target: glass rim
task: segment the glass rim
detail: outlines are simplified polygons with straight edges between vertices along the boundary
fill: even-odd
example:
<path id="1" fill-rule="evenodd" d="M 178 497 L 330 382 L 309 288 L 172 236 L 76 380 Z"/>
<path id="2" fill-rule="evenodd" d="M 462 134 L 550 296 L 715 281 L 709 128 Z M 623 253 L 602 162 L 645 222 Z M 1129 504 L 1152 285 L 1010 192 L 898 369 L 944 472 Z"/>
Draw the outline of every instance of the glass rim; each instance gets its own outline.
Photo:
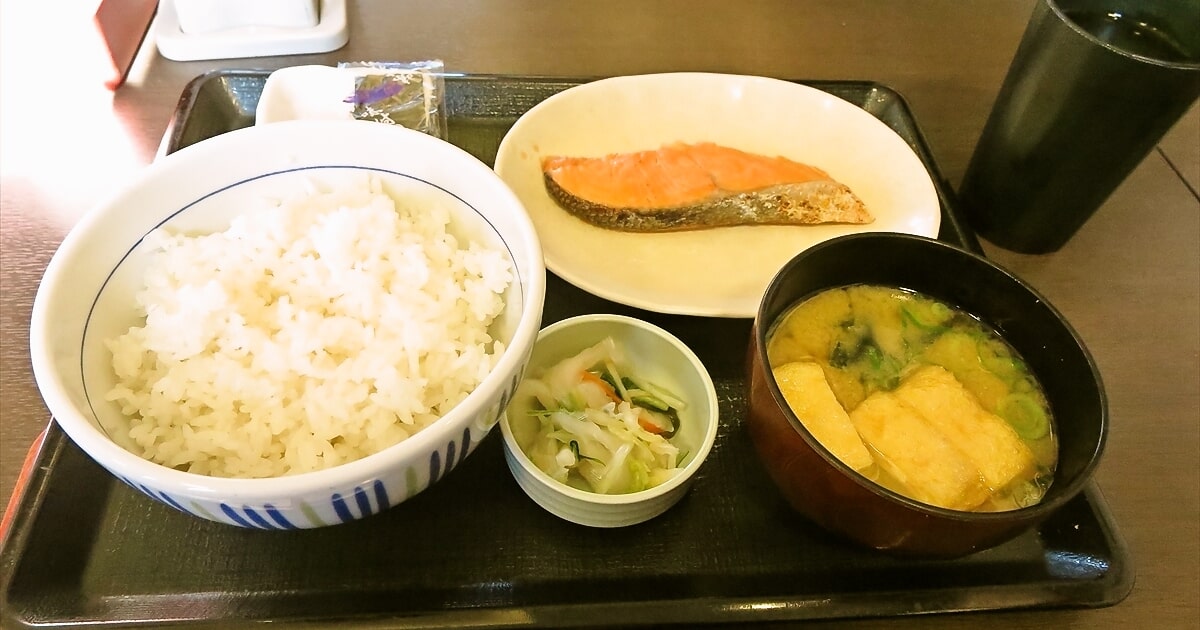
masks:
<path id="1" fill-rule="evenodd" d="M 1200 51 L 1196 51 L 1197 55 L 1193 61 L 1172 61 L 1155 57 L 1132 52 L 1110 42 L 1102 39 L 1077 23 L 1064 10 L 1061 5 L 1061 0 L 1044 0 L 1046 4 L 1062 22 L 1089 41 L 1121 56 L 1135 61 L 1163 68 L 1190 71 L 1200 71 Z M 1193 51 L 1187 51 L 1188 55 Z"/>

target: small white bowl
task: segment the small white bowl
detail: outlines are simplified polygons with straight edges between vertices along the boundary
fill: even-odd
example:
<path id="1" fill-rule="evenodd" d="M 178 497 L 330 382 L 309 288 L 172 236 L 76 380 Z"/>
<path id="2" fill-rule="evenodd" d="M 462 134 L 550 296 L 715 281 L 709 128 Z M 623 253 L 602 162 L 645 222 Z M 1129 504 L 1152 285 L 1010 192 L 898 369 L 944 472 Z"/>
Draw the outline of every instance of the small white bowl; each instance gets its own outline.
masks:
<path id="1" fill-rule="evenodd" d="M 255 112 L 255 125 L 262 125 L 291 120 L 353 120 L 353 104 L 346 99 L 354 94 L 355 76 L 353 70 L 322 65 L 302 65 L 282 68 L 272 72 L 265 81 Z"/>
<path id="2" fill-rule="evenodd" d="M 487 165 L 450 143 L 416 131 L 364 121 L 292 121 L 228 132 L 161 158 L 83 218 L 67 236 L 49 264 L 34 302 L 30 326 L 30 349 L 35 379 L 54 419 L 79 447 L 117 478 L 150 497 L 192 515 L 237 526 L 264 529 L 314 528 L 362 518 L 389 508 L 422 491 L 455 469 L 494 427 L 518 383 L 540 327 L 545 293 L 545 272 L 539 240 L 520 202 Z M 494 368 L 468 396 L 433 423 L 400 442 L 377 453 L 327 469 L 274 478 L 242 479 L 214 477 L 172 469 L 138 456 L 117 443 L 128 420 L 117 403 L 104 400 L 116 379 L 104 341 L 140 323 L 134 305 L 149 259 L 143 237 L 158 226 L 189 233 L 211 233 L 227 229 L 233 216 L 270 198 L 283 198 L 314 181 L 331 186 L 370 173 L 387 190 L 436 200 L 450 212 L 450 232 L 505 250 L 512 263 L 513 281 L 504 295 L 505 309 L 488 331 L 507 346 Z"/>
<path id="3" fill-rule="evenodd" d="M 667 482 L 639 492 L 609 495 L 585 491 L 561 483 L 535 466 L 519 445 L 514 435 L 512 424 L 534 419 L 514 417 L 506 413 L 500 421 L 507 464 L 522 490 L 541 507 L 561 518 L 582 525 L 605 528 L 628 526 L 649 520 L 671 508 L 686 494 L 715 441 L 718 428 L 718 402 L 715 387 L 701 360 L 678 338 L 659 327 L 639 319 L 613 314 L 594 314 L 574 317 L 550 325 L 539 332 L 526 372 L 531 375 L 611 336 L 636 368 L 639 375 L 672 391 L 688 403 L 680 413 L 680 427 L 671 441 L 686 452 L 682 469 Z"/>

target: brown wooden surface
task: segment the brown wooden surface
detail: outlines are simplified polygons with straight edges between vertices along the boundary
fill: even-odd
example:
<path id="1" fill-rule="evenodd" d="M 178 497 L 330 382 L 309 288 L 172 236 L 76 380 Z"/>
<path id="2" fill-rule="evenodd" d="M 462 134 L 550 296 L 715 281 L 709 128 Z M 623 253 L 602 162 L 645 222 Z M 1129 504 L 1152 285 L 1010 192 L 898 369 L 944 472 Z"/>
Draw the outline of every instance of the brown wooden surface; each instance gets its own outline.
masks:
<path id="1" fill-rule="evenodd" d="M 139 55 L 125 85 L 113 94 L 98 82 L 68 73 L 78 54 L 54 13 L 8 2 L 3 9 L 0 176 L 0 506 L 8 501 L 26 450 L 48 418 L 29 369 L 27 338 L 30 307 L 44 266 L 67 230 L 90 205 L 131 177 L 153 157 L 183 86 L 199 73 L 221 68 L 263 68 L 357 60 L 444 59 L 449 70 L 476 73 L 596 76 L 687 70 L 732 72 L 798 79 L 871 79 L 890 85 L 906 98 L 947 178 L 957 184 L 1031 10 L 1032 0 L 906 0 L 647 1 L 637 0 L 550 2 L 535 0 L 361 0 L 350 3 L 350 44 L 327 55 L 179 63 L 158 56 L 151 39 Z M 987 253 L 1041 290 L 1073 323 L 1099 362 L 1111 404 L 1112 431 L 1098 480 L 1131 551 L 1138 581 L 1123 603 L 1103 609 L 993 613 L 831 623 L 852 628 L 929 627 L 1182 628 L 1200 628 L 1200 203 L 1200 109 L 1194 108 L 1063 251 L 1043 256 L 1022 256 L 987 246 Z"/>

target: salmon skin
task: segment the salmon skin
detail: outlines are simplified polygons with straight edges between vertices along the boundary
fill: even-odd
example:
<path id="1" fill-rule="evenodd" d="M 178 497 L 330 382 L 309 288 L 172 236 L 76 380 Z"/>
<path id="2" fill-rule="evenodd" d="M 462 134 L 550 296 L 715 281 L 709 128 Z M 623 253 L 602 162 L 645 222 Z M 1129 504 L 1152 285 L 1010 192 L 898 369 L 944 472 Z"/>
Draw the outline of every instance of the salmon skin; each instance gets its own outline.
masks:
<path id="1" fill-rule="evenodd" d="M 759 155 L 711 143 L 673 143 L 657 149 L 595 157 L 550 156 L 541 160 L 546 190 L 556 203 L 575 216 L 602 228 L 634 232 L 659 232 L 695 230 L 741 225 L 808 225 L 826 223 L 866 224 L 875 220 L 862 202 L 851 190 L 818 168 L 783 158 Z"/>

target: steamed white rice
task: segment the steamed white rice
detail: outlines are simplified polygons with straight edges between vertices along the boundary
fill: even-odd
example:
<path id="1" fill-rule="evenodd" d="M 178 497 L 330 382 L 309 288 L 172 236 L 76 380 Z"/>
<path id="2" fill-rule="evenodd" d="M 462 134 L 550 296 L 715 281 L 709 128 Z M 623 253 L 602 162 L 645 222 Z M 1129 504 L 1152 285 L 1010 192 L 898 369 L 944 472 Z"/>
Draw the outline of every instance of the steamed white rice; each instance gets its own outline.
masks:
<path id="1" fill-rule="evenodd" d="M 492 369 L 504 346 L 488 334 L 489 326 L 504 308 L 502 296 L 512 280 L 511 264 L 503 252 L 475 242 L 463 243 L 449 232 L 450 210 L 437 204 L 396 202 L 372 179 L 356 187 L 333 192 L 307 191 L 299 197 L 242 214 L 223 232 L 199 236 L 153 232 L 146 239 L 154 251 L 137 304 L 146 322 L 107 342 L 118 382 L 108 395 L 131 419 L 129 437 L 143 457 L 170 467 L 213 476 L 249 478 L 273 477 L 327 468 L 381 451 L 431 424 L 469 394 Z"/>

